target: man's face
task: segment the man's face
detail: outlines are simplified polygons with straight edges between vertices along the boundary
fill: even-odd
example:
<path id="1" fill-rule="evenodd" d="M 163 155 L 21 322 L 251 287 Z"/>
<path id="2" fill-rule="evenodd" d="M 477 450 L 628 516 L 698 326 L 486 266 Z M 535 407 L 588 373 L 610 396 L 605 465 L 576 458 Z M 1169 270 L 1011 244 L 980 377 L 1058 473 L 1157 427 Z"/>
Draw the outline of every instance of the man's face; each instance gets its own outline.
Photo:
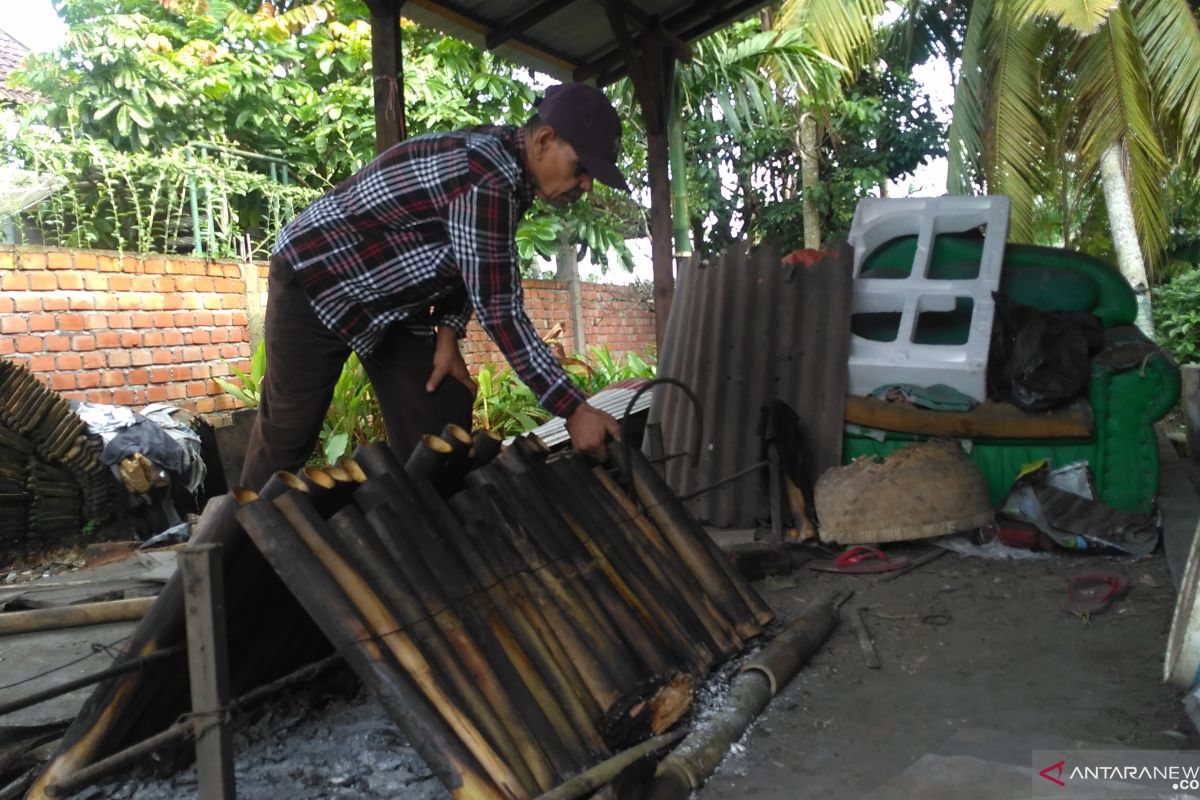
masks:
<path id="1" fill-rule="evenodd" d="M 576 152 L 570 144 L 554 135 L 550 128 L 541 128 L 533 136 L 531 170 L 538 195 L 553 206 L 561 207 L 573 203 L 592 190 L 593 180 L 580 161 Z"/>

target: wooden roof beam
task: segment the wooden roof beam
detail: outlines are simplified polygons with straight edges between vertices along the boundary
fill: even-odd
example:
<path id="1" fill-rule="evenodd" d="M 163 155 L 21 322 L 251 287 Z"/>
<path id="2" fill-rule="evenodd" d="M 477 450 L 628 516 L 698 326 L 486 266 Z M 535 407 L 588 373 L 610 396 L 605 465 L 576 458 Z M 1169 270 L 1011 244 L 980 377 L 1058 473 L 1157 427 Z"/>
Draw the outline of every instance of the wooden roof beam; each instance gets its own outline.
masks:
<path id="1" fill-rule="evenodd" d="M 504 23 L 486 36 L 485 42 L 488 49 L 492 50 L 523 32 L 530 26 L 547 18 L 563 10 L 572 4 L 577 0 L 544 0 L 527 11 Z"/>
<path id="2" fill-rule="evenodd" d="M 690 45 L 673 33 L 656 17 L 648 14 L 628 0 L 600 0 L 601 4 L 611 13 L 615 11 L 627 17 L 635 22 L 643 33 L 657 33 L 661 38 L 673 51 L 678 61 L 685 63 L 690 63 L 693 57 Z"/>

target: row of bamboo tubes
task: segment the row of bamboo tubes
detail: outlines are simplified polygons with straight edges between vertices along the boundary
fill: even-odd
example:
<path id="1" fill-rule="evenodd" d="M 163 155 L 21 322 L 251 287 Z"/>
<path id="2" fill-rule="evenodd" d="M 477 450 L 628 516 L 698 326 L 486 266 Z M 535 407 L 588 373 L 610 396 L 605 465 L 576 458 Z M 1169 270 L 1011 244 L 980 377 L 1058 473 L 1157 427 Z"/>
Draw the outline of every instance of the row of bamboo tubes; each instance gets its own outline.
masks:
<path id="1" fill-rule="evenodd" d="M 29 537 L 47 543 L 79 532 L 86 519 L 101 519 L 110 515 L 113 481 L 107 467 L 100 462 L 101 440 L 89 436 L 85 425 L 60 395 L 44 385 L 26 366 L 0 358 L 0 548 L 23 543 Z"/>
<path id="2" fill-rule="evenodd" d="M 528 798 L 543 794 L 618 749 L 670 727 L 689 706 L 692 684 L 738 651 L 772 619 L 772 612 L 730 565 L 642 455 L 609 449 L 622 479 L 636 487 L 645 514 L 609 473 L 574 454 L 549 459 L 537 440 L 520 440 L 502 451 L 497 437 L 450 427 L 438 437 L 426 436 L 403 467 L 384 444 L 366 445 L 336 466 L 277 475 L 258 493 L 237 489 L 206 508 L 200 527 L 208 537 L 234 541 L 233 530 L 244 530 L 306 612 L 386 709 L 443 784 L 458 798 Z M 88 722 L 77 722 L 30 797 L 52 796 L 47 788 L 114 746 L 107 719 L 123 717 L 137 680 L 91 704 Z M 239 609 L 227 602 L 231 623 Z"/>

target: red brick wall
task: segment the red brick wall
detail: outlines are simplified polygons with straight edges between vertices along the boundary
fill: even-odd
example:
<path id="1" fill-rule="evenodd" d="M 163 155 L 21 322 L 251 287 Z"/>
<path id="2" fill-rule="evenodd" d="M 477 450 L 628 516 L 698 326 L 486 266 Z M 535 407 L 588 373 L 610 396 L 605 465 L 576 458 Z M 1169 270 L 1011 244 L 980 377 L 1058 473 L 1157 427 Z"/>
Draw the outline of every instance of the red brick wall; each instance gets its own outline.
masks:
<path id="1" fill-rule="evenodd" d="M 166 399 L 200 412 L 227 410 L 237 405 L 212 378 L 230 375 L 230 365 L 247 371 L 250 352 L 245 290 L 240 262 L 184 257 L 122 255 L 114 252 L 0 247 L 0 356 L 23 362 L 67 398 L 135 407 Z M 629 351 L 645 352 L 654 342 L 654 315 L 632 288 L 584 283 L 581 295 L 587 347 L 605 344 L 615 355 Z M 539 332 L 545 333 L 561 322 L 564 327 L 563 347 L 569 354 L 577 351 L 567 284 L 551 281 L 525 282 L 526 310 Z M 463 348 L 469 364 L 503 363 L 503 358 L 474 321 Z M 265 302 L 266 264 L 257 265 Z"/>

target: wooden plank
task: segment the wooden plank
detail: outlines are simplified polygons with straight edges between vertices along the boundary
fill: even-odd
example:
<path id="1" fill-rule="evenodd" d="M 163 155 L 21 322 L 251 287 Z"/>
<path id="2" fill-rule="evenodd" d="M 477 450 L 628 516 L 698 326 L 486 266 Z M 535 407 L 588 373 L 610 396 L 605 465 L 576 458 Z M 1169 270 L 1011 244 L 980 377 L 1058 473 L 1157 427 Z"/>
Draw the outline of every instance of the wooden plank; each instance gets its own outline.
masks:
<path id="1" fill-rule="evenodd" d="M 220 544 L 191 545 L 180 552 L 178 558 L 183 580 L 193 721 L 196 732 L 197 771 L 200 797 L 204 800 L 232 800 L 236 797 L 231 736 L 224 719 L 230 692 L 225 615 L 225 598 Z"/>

